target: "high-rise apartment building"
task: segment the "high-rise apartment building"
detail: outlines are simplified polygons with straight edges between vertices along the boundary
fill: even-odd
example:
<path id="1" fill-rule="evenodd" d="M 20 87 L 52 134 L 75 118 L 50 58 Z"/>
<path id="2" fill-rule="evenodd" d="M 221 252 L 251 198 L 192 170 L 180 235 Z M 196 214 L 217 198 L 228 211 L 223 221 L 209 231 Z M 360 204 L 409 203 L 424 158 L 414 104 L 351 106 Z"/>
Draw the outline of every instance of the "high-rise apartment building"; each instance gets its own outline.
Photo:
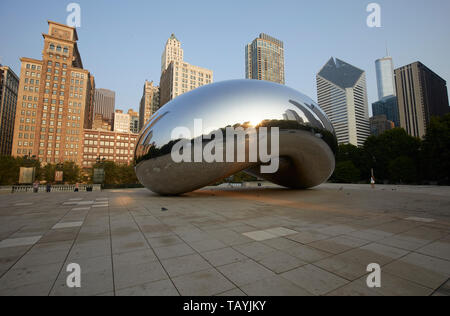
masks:
<path id="1" fill-rule="evenodd" d="M 183 53 L 180 42 L 172 35 L 167 44 L 166 45 L 163 55 L 163 64 L 160 82 L 160 107 L 176 97 L 182 94 L 199 87 L 213 82 L 213 71 L 197 66 L 191 65 L 183 60 Z M 173 50 L 169 49 L 173 46 Z"/>
<path id="2" fill-rule="evenodd" d="M 19 79 L 17 76 L 9 67 L 0 65 L 0 156 L 11 155 L 13 139 L 16 110 L 19 83 Z"/>
<path id="3" fill-rule="evenodd" d="M 125 112 L 124 114 L 122 110 L 116 110 L 114 114 L 113 125 L 113 129 L 115 132 L 124 133 L 130 133 L 130 115 L 126 113 Z"/>
<path id="4" fill-rule="evenodd" d="M 368 109 L 368 103 L 365 72 L 341 60 L 337 59 L 331 58 L 320 71 L 317 75 L 317 84 L 318 104 L 325 112 L 334 126 L 339 144 L 352 144 L 356 146 L 363 146 L 365 141 L 370 135 L 370 131 Z"/>
<path id="5" fill-rule="evenodd" d="M 154 86 L 152 81 L 146 81 L 144 85 L 143 91 L 143 95 L 140 102 L 139 113 L 139 130 L 143 128 L 153 114 L 159 109 L 160 105 L 160 90 L 158 86 Z"/>
<path id="6" fill-rule="evenodd" d="M 409 135 L 421 138 L 425 136 L 427 127 L 432 116 L 441 116 L 450 112 L 449 102 L 446 81 L 443 79 L 420 62 L 416 62 L 395 70 L 395 76 L 397 91 L 400 120 L 400 125 L 406 130 Z"/>
<path id="7" fill-rule="evenodd" d="M 165 70 L 166 70 L 169 65 L 172 61 L 176 61 L 180 62 L 184 61 L 183 50 L 181 47 L 181 42 L 176 38 L 174 34 L 171 34 L 171 37 L 167 40 L 165 48 L 162 55 L 161 66 L 161 73 Z"/>
<path id="8" fill-rule="evenodd" d="M 378 91 L 378 99 L 380 100 L 386 97 L 391 96 L 396 96 L 396 91 L 394 75 L 394 68 L 393 61 L 391 57 L 385 57 L 375 61 L 377 81 Z"/>
<path id="9" fill-rule="evenodd" d="M 94 97 L 94 111 L 93 115 L 98 114 L 102 114 L 103 118 L 111 120 L 113 119 L 113 115 L 115 111 L 115 92 L 111 90 L 105 89 L 96 89 Z"/>
<path id="10" fill-rule="evenodd" d="M 185 62 L 176 62 L 172 61 L 163 73 L 160 82 L 160 107 L 180 95 L 204 85 L 209 84 L 213 82 L 213 71 L 200 67 L 189 64 Z"/>
<path id="11" fill-rule="evenodd" d="M 37 157 L 42 163 L 57 163 L 65 161 L 73 161 L 80 164 L 82 156 L 83 129 L 86 121 L 85 117 L 86 113 L 92 113 L 92 86 L 93 80 L 88 70 L 84 69 L 77 44 L 78 36 L 75 28 L 49 21 L 49 34 L 43 34 L 44 40 L 44 47 L 42 51 L 42 60 L 27 58 L 21 58 L 21 69 L 15 125 L 12 154 L 16 156 L 28 155 Z"/>
<path id="12" fill-rule="evenodd" d="M 133 110 L 131 109 L 129 109 L 128 114 L 130 117 L 130 132 L 136 134 L 138 134 L 140 129 L 139 128 L 139 114 Z"/>
<path id="13" fill-rule="evenodd" d="M 282 84 L 285 84 L 284 53 L 284 46 L 283 42 L 263 33 L 251 43 L 246 46 L 246 79 L 253 79 L 270 81 Z"/>
<path id="14" fill-rule="evenodd" d="M 398 106 L 397 97 L 395 96 L 387 96 L 372 104 L 372 111 L 374 116 L 385 115 L 387 119 L 388 120 L 394 122 L 395 126 L 396 127 L 400 127 L 400 122 Z"/>

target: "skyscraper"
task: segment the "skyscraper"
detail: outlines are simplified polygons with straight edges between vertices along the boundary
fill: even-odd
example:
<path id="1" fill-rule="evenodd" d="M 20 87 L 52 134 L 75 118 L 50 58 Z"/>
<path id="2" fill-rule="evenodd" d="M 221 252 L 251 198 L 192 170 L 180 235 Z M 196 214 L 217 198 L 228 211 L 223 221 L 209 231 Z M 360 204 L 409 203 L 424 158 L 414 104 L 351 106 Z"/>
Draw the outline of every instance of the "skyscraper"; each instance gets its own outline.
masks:
<path id="1" fill-rule="evenodd" d="M 386 97 L 391 96 L 396 96 L 396 92 L 394 74 L 394 68 L 393 61 L 391 57 L 385 57 L 375 61 L 377 81 L 378 91 L 378 99 L 380 100 Z"/>
<path id="2" fill-rule="evenodd" d="M 317 75 L 317 82 L 318 104 L 326 113 L 334 126 L 339 144 L 352 144 L 358 146 L 362 146 L 370 133 L 368 110 L 368 104 L 366 84 L 365 72 L 341 60 L 337 59 L 331 58 L 320 71 Z"/>
<path id="3" fill-rule="evenodd" d="M 12 154 L 16 156 L 35 156 L 45 163 L 57 163 L 65 161 L 73 161 L 81 165 L 82 153 L 83 131 L 86 120 L 85 113 L 91 113 L 92 87 L 92 79 L 88 70 L 84 69 L 77 44 L 78 36 L 75 28 L 49 21 L 49 34 L 43 34 L 44 40 L 44 47 L 42 51 L 42 60 L 27 58 L 21 58 L 21 69 Z"/>
<path id="4" fill-rule="evenodd" d="M 181 42 L 176 38 L 174 34 L 171 34 L 171 37 L 167 40 L 165 48 L 162 55 L 161 68 L 161 73 L 165 70 L 166 70 L 169 65 L 172 61 L 175 61 L 182 62 L 184 58 L 183 54 L 183 50 L 181 47 Z"/>
<path id="5" fill-rule="evenodd" d="M 420 62 L 416 62 L 394 70 L 397 90 L 400 121 L 400 125 L 406 130 L 409 135 L 416 137 L 424 137 L 428 125 L 432 116 L 441 116 L 450 112 L 449 102 L 446 81 L 440 77 Z"/>
<path id="6" fill-rule="evenodd" d="M 160 90 L 158 86 L 154 86 L 152 81 L 146 81 L 144 85 L 143 91 L 143 95 L 140 102 L 139 115 L 139 130 L 143 128 L 153 114 L 159 109 L 160 103 Z"/>
<path id="7" fill-rule="evenodd" d="M 270 81 L 282 84 L 285 84 L 284 55 L 284 46 L 283 42 L 263 33 L 251 43 L 246 46 L 246 79 L 253 79 Z"/>
<path id="8" fill-rule="evenodd" d="M 180 43 L 173 34 L 167 43 L 163 54 L 163 69 L 160 81 L 160 105 L 161 107 L 169 101 L 182 94 L 199 87 L 213 82 L 213 71 L 197 66 L 191 65 L 183 60 L 183 52 L 181 48 Z"/>
<path id="9" fill-rule="evenodd" d="M 17 76 L 9 67 L 0 65 L 0 156 L 7 155 L 11 155 L 16 111 L 17 100 L 19 84 L 19 79 Z"/>
<path id="10" fill-rule="evenodd" d="M 93 115 L 98 114 L 102 114 L 104 119 L 108 119 L 112 121 L 115 110 L 115 92 L 111 90 L 105 89 L 96 89 L 94 99 L 94 111 Z"/>
<path id="11" fill-rule="evenodd" d="M 398 106 L 397 97 L 395 96 L 387 96 L 372 104 L 372 111 L 374 116 L 385 115 L 387 119 L 388 120 L 394 122 L 395 126 L 396 127 L 400 127 L 400 122 Z"/>

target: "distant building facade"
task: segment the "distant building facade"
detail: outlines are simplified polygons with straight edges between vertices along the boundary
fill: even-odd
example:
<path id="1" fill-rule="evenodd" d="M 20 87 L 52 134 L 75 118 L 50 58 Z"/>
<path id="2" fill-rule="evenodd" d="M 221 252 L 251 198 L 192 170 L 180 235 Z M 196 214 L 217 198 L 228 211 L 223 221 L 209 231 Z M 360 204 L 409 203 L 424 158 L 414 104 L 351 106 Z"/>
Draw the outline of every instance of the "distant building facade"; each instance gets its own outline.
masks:
<path id="1" fill-rule="evenodd" d="M 162 74 L 160 82 L 160 106 L 162 106 L 178 96 L 201 86 L 209 84 L 213 82 L 213 71 L 200 67 L 189 64 L 185 62 L 171 62 L 166 70 Z"/>
<path id="2" fill-rule="evenodd" d="M 134 152 L 136 141 L 138 134 L 122 133 L 112 131 L 90 130 L 84 130 L 83 137 L 83 153 L 81 166 L 84 168 L 91 168 L 98 161 L 104 161 L 102 160 L 110 161 L 121 164 L 132 164 L 134 157 Z"/>
<path id="3" fill-rule="evenodd" d="M 365 141 L 370 135 L 370 131 L 368 109 L 368 103 L 365 72 L 341 60 L 337 59 L 331 58 L 320 71 L 317 75 L 317 90 L 319 106 L 324 110 L 334 126 L 339 144 L 352 144 L 356 146 L 363 146 Z"/>
<path id="4" fill-rule="evenodd" d="M 94 103 L 94 114 L 102 114 L 103 118 L 111 120 L 113 119 L 113 115 L 115 111 L 115 92 L 111 90 L 101 88 L 95 90 Z"/>
<path id="5" fill-rule="evenodd" d="M 139 113 L 139 130 L 141 130 L 149 120 L 152 115 L 159 109 L 160 105 L 160 88 L 153 85 L 153 81 L 146 81 L 144 85 L 143 91 L 143 95 L 140 102 Z"/>
<path id="6" fill-rule="evenodd" d="M 204 85 L 209 84 L 213 82 L 213 71 L 197 66 L 191 65 L 183 60 L 183 51 L 181 48 L 181 44 L 172 33 L 172 35 L 167 44 L 163 53 L 162 71 L 160 81 L 160 107 L 180 95 Z"/>
<path id="7" fill-rule="evenodd" d="M 376 115 L 378 116 L 371 117 L 370 120 L 370 125 L 371 135 L 375 136 L 379 136 L 387 131 L 392 129 L 395 128 L 395 123 L 387 119 L 386 115 Z"/>
<path id="8" fill-rule="evenodd" d="M 125 113 L 124 114 L 122 110 L 116 110 L 114 114 L 113 125 L 113 129 L 115 132 L 124 133 L 130 133 L 130 123 L 131 119 L 129 114 Z"/>
<path id="9" fill-rule="evenodd" d="M 9 67 L 0 65 L 0 156 L 11 156 L 13 140 L 17 101 L 19 85 L 19 78 Z"/>
<path id="10" fill-rule="evenodd" d="M 395 96 L 387 96 L 372 104 L 372 111 L 374 116 L 383 115 L 387 116 L 387 120 L 394 122 L 395 126 L 396 127 L 400 127 L 400 120 L 398 106 L 397 97 Z"/>
<path id="11" fill-rule="evenodd" d="M 112 120 L 105 118 L 104 119 L 102 114 L 95 114 L 93 122 L 92 127 L 91 129 L 95 130 L 112 131 L 113 129 L 112 124 Z"/>
<path id="12" fill-rule="evenodd" d="M 444 115 L 450 112 L 449 102 L 446 81 L 443 79 L 420 62 L 416 62 L 394 70 L 397 90 L 400 124 L 407 132 L 411 136 L 423 138 L 425 136 L 427 127 L 430 121 L 431 117 Z"/>
<path id="13" fill-rule="evenodd" d="M 246 78 L 251 79 L 262 80 L 274 82 L 281 84 L 285 84 L 285 77 L 284 46 L 283 42 L 263 33 L 251 43 L 246 46 L 245 54 L 246 72 Z"/>
<path id="14" fill-rule="evenodd" d="M 21 58 L 21 70 L 15 124 L 12 154 L 16 156 L 34 156 L 44 163 L 58 163 L 66 161 L 72 161 L 81 165 L 83 132 L 86 122 L 92 122 L 91 118 L 85 118 L 87 113 L 92 113 L 92 101 L 93 78 L 88 70 L 84 69 L 77 44 L 78 36 L 75 28 L 49 21 L 49 29 L 48 34 L 43 34 L 44 40 L 44 47 L 42 51 L 42 60 L 27 58 Z"/>
<path id="15" fill-rule="evenodd" d="M 130 116 L 130 131 L 131 133 L 138 134 L 140 129 L 139 126 L 139 114 L 133 110 L 131 109 L 130 108 L 127 114 Z"/>
<path id="16" fill-rule="evenodd" d="M 378 92 L 378 99 L 380 100 L 386 97 L 392 96 L 396 96 L 396 91 L 394 73 L 394 66 L 392 57 L 385 57 L 375 61 Z"/>

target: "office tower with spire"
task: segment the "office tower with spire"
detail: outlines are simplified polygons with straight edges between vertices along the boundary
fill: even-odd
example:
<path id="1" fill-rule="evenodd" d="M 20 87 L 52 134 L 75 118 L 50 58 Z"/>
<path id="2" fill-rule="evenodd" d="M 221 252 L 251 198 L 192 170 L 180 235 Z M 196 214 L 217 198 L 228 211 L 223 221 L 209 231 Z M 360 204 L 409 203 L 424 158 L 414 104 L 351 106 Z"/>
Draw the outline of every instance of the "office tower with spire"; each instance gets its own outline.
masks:
<path id="1" fill-rule="evenodd" d="M 162 57 L 162 70 L 160 82 L 160 106 L 162 106 L 171 100 L 182 94 L 195 89 L 201 86 L 209 84 L 213 82 L 213 71 L 208 69 L 192 65 L 184 61 L 183 52 L 181 48 L 181 44 L 173 33 L 166 44 Z"/>
<path id="2" fill-rule="evenodd" d="M 380 100 L 386 97 L 391 96 L 396 96 L 396 91 L 394 75 L 394 68 L 393 61 L 392 57 L 387 56 L 387 57 L 382 58 L 375 61 L 377 81 L 378 93 L 378 99 Z"/>
<path id="3" fill-rule="evenodd" d="M 385 116 L 388 121 L 393 121 L 396 127 L 400 127 L 400 121 L 399 116 L 394 73 L 394 67 L 392 57 L 389 56 L 382 58 L 375 61 L 376 75 L 377 79 L 378 95 L 379 100 L 372 104 L 372 111 L 374 116 Z"/>
<path id="4" fill-rule="evenodd" d="M 252 79 L 269 81 L 281 84 L 285 84 L 284 48 L 284 42 L 263 33 L 251 43 L 247 44 L 245 52 L 246 74 L 246 79 Z"/>
<path id="5" fill-rule="evenodd" d="M 334 126 L 339 144 L 352 144 L 356 146 L 363 146 L 365 141 L 370 135 L 370 130 L 368 110 L 368 104 L 365 72 L 341 60 L 332 57 L 323 67 L 317 75 L 316 79 L 317 83 L 318 104 L 325 112 Z"/>
<path id="6" fill-rule="evenodd" d="M 170 38 L 167 40 L 164 51 L 163 51 L 161 63 L 161 73 L 168 68 L 169 64 L 173 61 L 182 62 L 184 58 L 184 53 L 182 48 L 181 47 L 181 43 L 176 37 L 174 34 L 171 34 Z"/>

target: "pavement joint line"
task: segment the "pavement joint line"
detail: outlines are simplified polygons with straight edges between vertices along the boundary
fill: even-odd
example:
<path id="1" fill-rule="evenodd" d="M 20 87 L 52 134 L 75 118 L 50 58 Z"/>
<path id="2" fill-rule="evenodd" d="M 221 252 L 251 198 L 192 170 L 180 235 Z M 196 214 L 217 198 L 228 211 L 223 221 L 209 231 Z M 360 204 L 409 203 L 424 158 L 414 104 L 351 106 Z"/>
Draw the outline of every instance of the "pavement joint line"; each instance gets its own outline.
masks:
<path id="1" fill-rule="evenodd" d="M 109 229 L 110 245 L 111 260 L 112 276 L 113 289 L 112 290 L 114 296 L 118 295 L 117 294 L 116 290 L 115 277 L 114 263 L 113 244 L 112 237 L 111 218 L 111 211 L 109 207 L 108 208 L 108 225 Z"/>
<path id="2" fill-rule="evenodd" d="M 181 292 L 175 284 L 173 280 L 167 270 L 162 263 L 161 259 L 158 256 L 155 251 L 153 247 L 150 243 L 147 237 L 143 232 L 140 226 L 137 222 L 134 215 L 130 212 L 128 208 L 126 208 L 128 213 L 132 217 L 135 224 L 144 238 L 157 259 L 159 263 L 165 272 L 168 277 L 168 278 L 180 296 L 182 296 Z M 161 221 L 155 217 L 160 223 Z M 154 217 L 153 215 L 150 216 Z"/>
<path id="3" fill-rule="evenodd" d="M 64 270 L 65 264 L 67 261 L 71 252 L 72 252 L 74 246 L 77 240 L 82 227 L 83 226 L 80 226 L 69 250 L 65 258 L 62 263 L 61 267 L 50 289 L 47 296 L 50 296 L 63 270 Z"/>

